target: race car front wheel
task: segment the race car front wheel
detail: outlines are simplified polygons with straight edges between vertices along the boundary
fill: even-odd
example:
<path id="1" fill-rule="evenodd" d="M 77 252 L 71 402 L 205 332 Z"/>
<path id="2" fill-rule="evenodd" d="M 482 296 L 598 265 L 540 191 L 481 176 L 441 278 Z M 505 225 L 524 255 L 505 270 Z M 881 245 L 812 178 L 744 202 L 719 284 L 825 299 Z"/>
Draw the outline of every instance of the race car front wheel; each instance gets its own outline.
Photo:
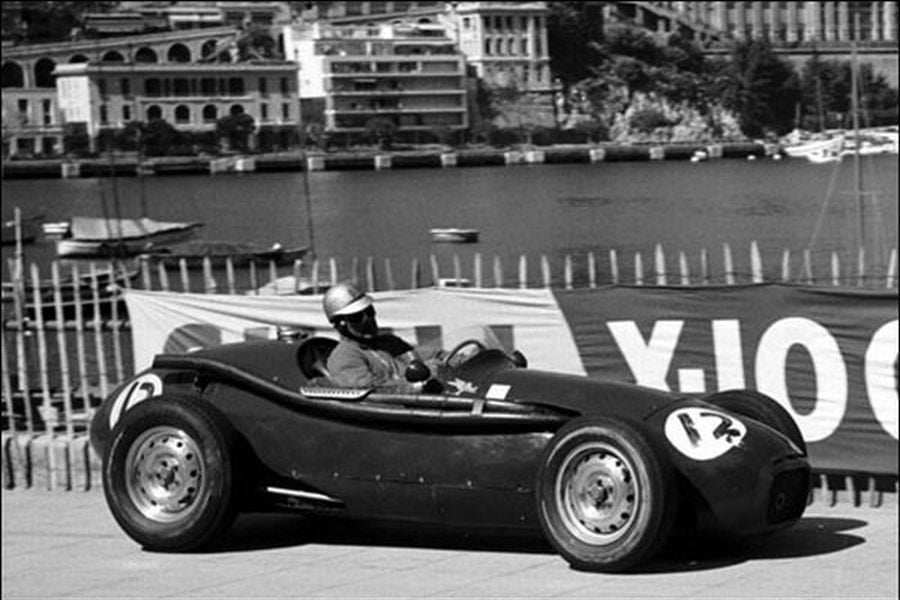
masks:
<path id="1" fill-rule="evenodd" d="M 704 398 L 704 401 L 726 410 L 755 420 L 774 429 L 792 441 L 805 456 L 807 452 L 806 445 L 799 427 L 785 408 L 774 399 L 762 393 L 752 390 L 729 390 L 713 394 Z"/>
<path id="2" fill-rule="evenodd" d="M 165 396 L 142 402 L 127 411 L 112 432 L 112 441 L 103 466 L 104 487 L 107 503 L 117 522 L 129 536 L 149 550 L 166 551 L 189 551 L 205 546 L 221 535 L 232 523 L 238 508 L 239 495 L 236 445 L 238 437 L 222 414 L 206 402 L 189 398 Z"/>
<path id="3" fill-rule="evenodd" d="M 649 558 L 663 545 L 669 533 L 674 515 L 676 498 L 669 469 L 665 469 L 651 439 L 634 425 L 613 418 L 585 418 L 574 420 L 559 430 L 545 451 L 537 482 L 538 513 L 544 533 L 557 550 L 574 568 L 595 571 L 623 571 Z"/>

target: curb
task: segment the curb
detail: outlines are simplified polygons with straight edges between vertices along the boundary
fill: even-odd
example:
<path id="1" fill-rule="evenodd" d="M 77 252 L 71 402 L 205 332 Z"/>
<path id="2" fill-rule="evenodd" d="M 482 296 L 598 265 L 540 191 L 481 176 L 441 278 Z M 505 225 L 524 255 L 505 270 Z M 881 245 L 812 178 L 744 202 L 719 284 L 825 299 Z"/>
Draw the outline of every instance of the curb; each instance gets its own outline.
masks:
<path id="1" fill-rule="evenodd" d="M 86 491 L 102 488 L 100 479 L 101 461 L 91 447 L 88 435 L 78 435 L 71 437 L 64 435 L 46 434 L 36 435 L 14 434 L 3 432 L 2 437 L 2 489 L 26 488 L 55 491 Z"/>

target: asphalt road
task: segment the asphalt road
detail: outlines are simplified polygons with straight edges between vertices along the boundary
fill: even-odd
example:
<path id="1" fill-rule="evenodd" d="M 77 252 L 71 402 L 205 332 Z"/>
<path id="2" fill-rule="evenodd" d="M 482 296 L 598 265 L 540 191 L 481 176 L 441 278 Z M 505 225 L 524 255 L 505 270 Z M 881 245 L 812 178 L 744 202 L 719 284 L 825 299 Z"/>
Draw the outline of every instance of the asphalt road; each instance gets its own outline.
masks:
<path id="1" fill-rule="evenodd" d="M 298 516 L 242 516 L 222 547 L 214 552 L 174 555 L 145 552 L 120 531 L 107 510 L 102 492 L 53 492 L 30 490 L 2 491 L 2 598 L 649 598 L 898 598 L 898 516 L 896 495 L 889 495 L 885 506 L 878 508 L 841 503 L 831 508 L 820 501 L 810 506 L 803 520 L 793 528 L 769 537 L 736 543 L 684 540 L 673 544 L 640 572 L 621 575 L 592 574 L 574 571 L 539 540 L 473 537 L 456 532 L 429 533 L 315 525 Z"/>

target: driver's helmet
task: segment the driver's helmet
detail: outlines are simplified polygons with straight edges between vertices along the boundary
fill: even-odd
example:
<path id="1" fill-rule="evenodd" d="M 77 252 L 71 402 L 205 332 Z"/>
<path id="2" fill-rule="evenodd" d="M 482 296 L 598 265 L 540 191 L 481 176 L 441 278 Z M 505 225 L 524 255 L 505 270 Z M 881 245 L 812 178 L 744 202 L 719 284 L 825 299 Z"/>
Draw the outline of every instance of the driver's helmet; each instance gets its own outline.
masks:
<path id="1" fill-rule="evenodd" d="M 325 294 L 323 298 L 323 306 L 327 319 L 332 323 L 337 317 L 354 314 L 364 310 L 373 304 L 371 297 L 351 283 L 347 282 L 341 282 L 331 287 Z"/>

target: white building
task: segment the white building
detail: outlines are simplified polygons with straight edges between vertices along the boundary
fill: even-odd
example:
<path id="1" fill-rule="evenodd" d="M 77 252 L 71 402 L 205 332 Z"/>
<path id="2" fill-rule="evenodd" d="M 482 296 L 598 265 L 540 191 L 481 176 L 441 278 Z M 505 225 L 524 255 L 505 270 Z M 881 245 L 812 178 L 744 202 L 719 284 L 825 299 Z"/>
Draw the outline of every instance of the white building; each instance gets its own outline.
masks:
<path id="1" fill-rule="evenodd" d="M 382 23 L 374 25 L 357 25 L 337 26 L 320 23 L 285 26 L 283 37 L 286 55 L 299 64 L 299 94 L 305 106 L 314 105 L 309 100 L 318 100 L 326 131 L 333 132 L 362 133 L 372 118 L 383 118 L 395 123 L 399 132 L 432 131 L 439 129 L 461 130 L 468 128 L 465 59 L 441 26 L 433 24 Z M 314 119 L 315 115 L 303 114 L 303 121 Z"/>

